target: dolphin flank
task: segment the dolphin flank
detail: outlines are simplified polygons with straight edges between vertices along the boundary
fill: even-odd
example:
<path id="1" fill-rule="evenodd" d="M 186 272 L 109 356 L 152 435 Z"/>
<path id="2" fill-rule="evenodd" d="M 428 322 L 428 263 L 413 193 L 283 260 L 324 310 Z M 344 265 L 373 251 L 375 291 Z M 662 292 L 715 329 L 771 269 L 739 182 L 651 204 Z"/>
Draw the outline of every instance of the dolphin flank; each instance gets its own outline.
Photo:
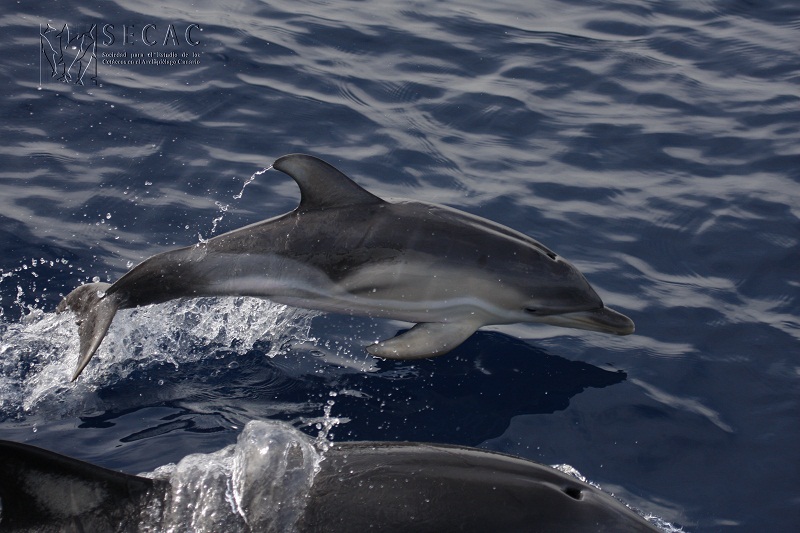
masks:
<path id="1" fill-rule="evenodd" d="M 534 322 L 622 335 L 633 333 L 635 324 L 627 317 L 606 307 L 578 269 L 531 237 L 491 221 L 449 207 L 413 200 L 386 201 L 370 193 L 325 161 L 308 155 L 292 154 L 278 158 L 272 166 L 294 178 L 302 193 L 298 208 L 288 213 L 226 233 L 195 245 L 161 253 L 146 259 L 112 284 L 92 283 L 80 286 L 65 297 L 56 310 L 75 312 L 79 328 L 80 354 L 73 381 L 80 375 L 101 343 L 118 309 L 161 303 L 175 298 L 209 296 L 253 296 L 292 306 L 341 313 L 396 319 L 416 323 L 410 330 L 395 337 L 366 347 L 369 353 L 383 358 L 410 359 L 438 356 L 453 350 L 483 325 Z"/>

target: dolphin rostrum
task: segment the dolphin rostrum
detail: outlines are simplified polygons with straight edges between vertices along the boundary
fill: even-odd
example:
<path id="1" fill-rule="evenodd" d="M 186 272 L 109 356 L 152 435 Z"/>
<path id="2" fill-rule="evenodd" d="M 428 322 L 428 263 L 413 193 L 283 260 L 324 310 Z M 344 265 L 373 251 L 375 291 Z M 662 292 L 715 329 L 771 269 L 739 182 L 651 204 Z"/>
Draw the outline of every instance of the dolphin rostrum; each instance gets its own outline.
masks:
<path id="1" fill-rule="evenodd" d="M 328 163 L 309 155 L 293 154 L 278 158 L 272 166 L 296 180 L 302 194 L 299 206 L 289 213 L 226 233 L 191 246 L 161 253 L 145 260 L 113 283 L 89 283 L 76 288 L 58 305 L 59 312 L 69 309 L 76 313 L 80 339 L 80 356 L 72 381 L 78 377 L 100 345 L 118 309 L 160 303 L 180 297 L 221 296 L 258 296 L 290 306 L 333 312 L 394 319 L 416 323 L 410 330 L 393 338 L 367 346 L 368 353 L 393 360 L 433 357 L 450 352 L 483 325 L 534 322 L 625 335 L 635 331 L 632 320 L 606 306 L 576 267 L 534 239 L 500 224 L 445 206 L 412 200 L 386 201 L 370 193 Z"/>

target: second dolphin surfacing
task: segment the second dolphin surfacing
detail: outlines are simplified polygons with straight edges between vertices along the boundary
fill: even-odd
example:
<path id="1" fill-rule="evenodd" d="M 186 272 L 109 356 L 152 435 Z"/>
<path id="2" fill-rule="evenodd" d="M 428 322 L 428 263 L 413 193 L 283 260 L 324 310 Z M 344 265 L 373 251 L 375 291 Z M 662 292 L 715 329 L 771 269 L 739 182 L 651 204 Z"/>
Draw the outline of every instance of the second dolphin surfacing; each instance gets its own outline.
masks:
<path id="1" fill-rule="evenodd" d="M 112 284 L 92 283 L 76 288 L 58 305 L 58 312 L 70 309 L 76 313 L 80 339 L 80 356 L 73 380 L 81 373 L 101 343 L 118 309 L 161 303 L 175 298 L 209 296 L 259 296 L 286 305 L 325 311 L 394 319 L 417 323 L 407 332 L 367 347 L 368 353 L 385 358 L 412 359 L 443 355 L 456 347 L 483 325 L 534 322 L 625 335 L 635 331 L 631 319 L 604 306 L 602 300 L 575 267 L 532 238 L 497 223 L 444 206 L 418 201 L 386 201 L 365 190 L 331 165 L 310 155 L 292 154 L 277 159 L 272 167 L 293 177 L 302 194 L 299 206 L 289 213 L 226 233 L 198 244 L 158 254 L 142 262 Z"/>

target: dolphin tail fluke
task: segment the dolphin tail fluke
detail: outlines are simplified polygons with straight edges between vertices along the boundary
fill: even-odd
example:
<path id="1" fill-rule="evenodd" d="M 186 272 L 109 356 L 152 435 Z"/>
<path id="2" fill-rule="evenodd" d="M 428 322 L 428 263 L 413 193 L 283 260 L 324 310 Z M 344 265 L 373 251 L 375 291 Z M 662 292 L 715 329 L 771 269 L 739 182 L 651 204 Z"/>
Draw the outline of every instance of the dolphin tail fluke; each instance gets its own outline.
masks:
<path id="1" fill-rule="evenodd" d="M 457 347 L 473 334 L 480 325 L 467 322 L 457 322 L 453 323 L 421 323 L 417 324 L 409 330 L 393 338 L 371 345 L 366 348 L 370 354 L 389 359 L 416 359 L 433 357 L 445 354 Z"/>
<path id="2" fill-rule="evenodd" d="M 67 295 L 57 307 L 59 313 L 68 310 L 73 311 L 76 315 L 79 328 L 80 348 L 79 361 L 75 372 L 71 380 L 75 381 L 92 357 L 104 338 L 120 304 L 120 299 L 117 294 L 108 295 L 106 291 L 111 285 L 107 283 L 91 283 L 80 286 Z"/>

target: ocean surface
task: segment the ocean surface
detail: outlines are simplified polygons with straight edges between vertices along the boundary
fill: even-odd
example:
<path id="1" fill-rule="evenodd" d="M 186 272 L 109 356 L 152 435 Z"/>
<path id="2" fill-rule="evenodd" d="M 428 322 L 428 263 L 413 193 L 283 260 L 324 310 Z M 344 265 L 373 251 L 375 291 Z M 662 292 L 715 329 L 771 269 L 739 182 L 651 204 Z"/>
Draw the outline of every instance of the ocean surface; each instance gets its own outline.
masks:
<path id="1" fill-rule="evenodd" d="M 193 453 L 209 454 L 229 446 L 250 421 L 281 420 L 314 437 L 330 440 L 408 440 L 470 445 L 517 455 L 547 464 L 566 464 L 641 512 L 691 532 L 789 532 L 800 522 L 800 6 L 788 1 L 375 1 L 89 2 L 7 1 L 0 10 L 3 39 L 0 142 L 0 437 L 43 447 L 127 473 L 149 472 Z M 77 360 L 77 330 L 70 316 L 54 314 L 62 295 L 93 278 L 112 281 L 152 254 L 188 244 L 291 210 L 300 200 L 296 183 L 276 170 L 260 173 L 278 157 L 296 151 L 323 157 L 377 196 L 432 200 L 499 222 L 536 238 L 580 268 L 608 306 L 631 316 L 638 330 L 627 338 L 531 324 L 483 328 L 447 357 L 408 362 L 373 359 L 363 347 L 408 327 L 407 323 L 323 314 L 245 298 L 202 298 L 119 312 L 99 352 L 75 384 L 69 381 Z"/>

